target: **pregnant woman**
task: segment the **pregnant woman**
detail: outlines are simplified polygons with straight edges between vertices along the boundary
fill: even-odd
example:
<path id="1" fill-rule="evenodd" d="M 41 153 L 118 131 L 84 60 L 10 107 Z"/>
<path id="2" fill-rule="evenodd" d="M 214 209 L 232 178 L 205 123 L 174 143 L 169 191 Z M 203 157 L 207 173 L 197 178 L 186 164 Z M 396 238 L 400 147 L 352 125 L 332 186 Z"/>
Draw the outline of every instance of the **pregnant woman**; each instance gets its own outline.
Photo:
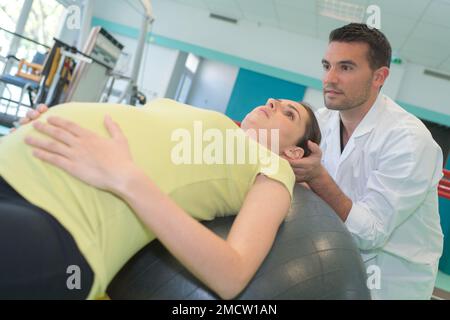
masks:
<path id="1" fill-rule="evenodd" d="M 239 294 L 249 282 L 270 250 L 278 229 L 289 210 L 295 178 L 287 159 L 300 159 L 320 142 L 320 131 L 313 113 L 306 104 L 287 100 L 269 99 L 265 105 L 257 107 L 246 116 L 240 128 L 223 114 L 189 106 L 167 99 L 158 99 L 141 108 L 110 104 L 72 103 L 53 107 L 38 120 L 23 126 L 1 140 L 0 151 L 0 298 L 51 299 L 93 299 L 103 296 L 109 283 L 125 263 L 139 250 L 156 238 L 197 277 L 222 298 L 229 299 Z M 236 214 L 236 218 L 227 239 L 223 240 L 201 224 L 198 220 L 210 220 L 215 217 Z"/>

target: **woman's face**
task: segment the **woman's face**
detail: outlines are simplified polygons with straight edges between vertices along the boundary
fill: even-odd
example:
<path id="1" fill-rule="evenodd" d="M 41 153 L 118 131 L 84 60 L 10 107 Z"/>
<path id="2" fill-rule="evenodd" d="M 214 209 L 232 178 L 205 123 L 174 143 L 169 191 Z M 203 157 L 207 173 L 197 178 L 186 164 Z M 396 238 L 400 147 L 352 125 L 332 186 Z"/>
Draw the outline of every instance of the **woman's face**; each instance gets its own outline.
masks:
<path id="1" fill-rule="evenodd" d="M 287 150 L 291 150 L 296 147 L 297 143 L 304 134 L 306 130 L 307 121 L 310 121 L 309 116 L 305 108 L 299 103 L 294 101 L 282 99 L 269 99 L 265 105 L 257 107 L 249 113 L 245 117 L 241 124 L 241 128 L 245 130 L 254 129 L 258 133 L 259 129 L 266 129 L 270 132 L 267 133 L 267 147 L 272 145 L 270 129 L 279 129 L 279 151 L 280 155 L 285 154 Z"/>

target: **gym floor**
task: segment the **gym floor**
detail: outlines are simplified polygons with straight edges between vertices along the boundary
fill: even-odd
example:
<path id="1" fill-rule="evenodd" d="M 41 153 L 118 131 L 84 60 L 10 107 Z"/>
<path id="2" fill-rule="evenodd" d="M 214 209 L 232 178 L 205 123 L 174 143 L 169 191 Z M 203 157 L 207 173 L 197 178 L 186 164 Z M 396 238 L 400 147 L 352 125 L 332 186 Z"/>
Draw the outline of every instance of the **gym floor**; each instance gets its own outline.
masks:
<path id="1" fill-rule="evenodd" d="M 445 273 L 441 271 L 439 271 L 436 282 L 435 287 L 435 289 L 433 293 L 433 299 L 438 300 L 450 300 L 450 275 Z"/>

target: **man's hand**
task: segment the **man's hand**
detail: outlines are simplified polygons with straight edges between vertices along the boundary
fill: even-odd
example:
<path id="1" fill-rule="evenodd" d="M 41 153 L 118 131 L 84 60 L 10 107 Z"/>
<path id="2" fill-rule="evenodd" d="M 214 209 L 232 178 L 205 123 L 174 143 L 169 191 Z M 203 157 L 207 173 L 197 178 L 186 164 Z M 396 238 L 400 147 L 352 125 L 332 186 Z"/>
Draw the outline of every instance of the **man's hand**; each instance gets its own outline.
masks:
<path id="1" fill-rule="evenodd" d="M 321 162 L 322 153 L 320 147 L 316 144 L 308 140 L 308 147 L 311 151 L 311 154 L 307 157 L 294 161 L 289 161 L 292 167 L 296 176 L 296 182 L 301 183 L 306 182 L 312 191 L 325 201 L 336 213 L 345 223 L 353 204 L 350 198 L 347 197 L 322 165 Z"/>
<path id="2" fill-rule="evenodd" d="M 32 109 L 27 112 L 25 117 L 24 117 L 19 120 L 19 124 L 22 125 L 24 125 L 34 120 L 38 119 L 41 115 L 47 111 L 48 111 L 48 106 L 44 104 L 39 104 L 36 109 Z M 17 129 L 15 128 L 11 128 L 10 133 L 15 131 Z"/>
<path id="3" fill-rule="evenodd" d="M 321 164 L 322 152 L 319 146 L 315 143 L 311 141 L 308 141 L 308 147 L 312 153 L 309 156 L 298 160 L 291 160 L 289 161 L 292 167 L 296 177 L 296 182 L 300 183 L 304 182 L 309 183 L 314 179 L 318 177 L 322 174 L 324 169 Z"/>

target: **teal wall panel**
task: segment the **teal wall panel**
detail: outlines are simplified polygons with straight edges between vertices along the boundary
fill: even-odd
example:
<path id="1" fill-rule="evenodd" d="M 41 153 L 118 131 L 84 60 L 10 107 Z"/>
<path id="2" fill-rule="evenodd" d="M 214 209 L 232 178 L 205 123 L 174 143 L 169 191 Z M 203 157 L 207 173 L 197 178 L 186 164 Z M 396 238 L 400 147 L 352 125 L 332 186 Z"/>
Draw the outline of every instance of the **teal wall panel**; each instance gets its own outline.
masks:
<path id="1" fill-rule="evenodd" d="M 246 114 L 251 111 L 254 107 L 265 104 L 268 98 L 280 98 L 298 101 L 302 100 L 305 93 L 306 87 L 302 85 L 273 77 L 241 68 L 239 71 L 226 112 L 226 115 L 235 120 L 242 121 Z"/>

